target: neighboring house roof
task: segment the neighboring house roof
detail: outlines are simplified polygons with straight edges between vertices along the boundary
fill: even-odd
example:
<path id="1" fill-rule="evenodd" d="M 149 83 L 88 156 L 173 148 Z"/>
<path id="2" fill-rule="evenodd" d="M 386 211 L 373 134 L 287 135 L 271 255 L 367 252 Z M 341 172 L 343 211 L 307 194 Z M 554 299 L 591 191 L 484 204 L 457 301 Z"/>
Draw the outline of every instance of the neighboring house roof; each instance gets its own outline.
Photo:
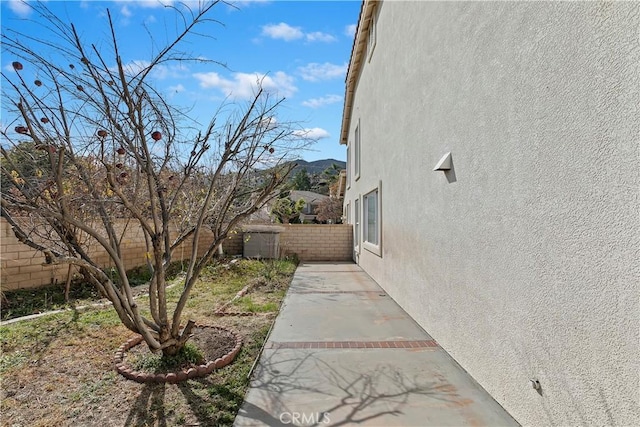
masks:
<path id="1" fill-rule="evenodd" d="M 295 202 L 301 199 L 305 200 L 305 208 L 300 214 L 300 218 L 308 221 L 315 219 L 315 207 L 324 200 L 331 197 L 310 191 L 291 190 L 288 197 Z M 263 207 L 263 208 L 253 214 L 248 222 L 254 224 L 258 223 L 263 224 L 273 223 L 273 219 L 271 213 L 272 206 L 276 199 L 275 197 L 268 202 Z"/>
<path id="2" fill-rule="evenodd" d="M 361 9 L 350 60 L 346 78 L 345 99 L 342 120 L 342 126 L 340 138 L 340 144 L 347 145 L 348 126 L 350 121 L 356 84 L 363 62 L 366 56 L 367 43 L 369 26 L 371 22 L 371 17 L 377 5 L 378 1 L 374 0 L 364 0 Z"/>
<path id="3" fill-rule="evenodd" d="M 292 190 L 290 193 L 289 198 L 294 201 L 301 200 L 299 199 L 304 199 L 307 204 L 316 204 L 324 200 L 329 198 L 329 196 L 309 191 Z"/>
<path id="4" fill-rule="evenodd" d="M 267 224 L 272 222 L 271 213 L 270 215 L 271 206 L 271 202 L 270 202 L 264 206 L 249 217 L 247 222 L 250 223 Z"/>
<path id="5" fill-rule="evenodd" d="M 289 195 L 289 198 L 294 201 L 297 201 L 301 199 L 305 201 L 305 205 L 304 209 L 300 213 L 300 219 L 303 220 L 313 221 L 316 217 L 315 210 L 322 201 L 331 197 L 324 195 L 309 191 L 292 190 Z"/>

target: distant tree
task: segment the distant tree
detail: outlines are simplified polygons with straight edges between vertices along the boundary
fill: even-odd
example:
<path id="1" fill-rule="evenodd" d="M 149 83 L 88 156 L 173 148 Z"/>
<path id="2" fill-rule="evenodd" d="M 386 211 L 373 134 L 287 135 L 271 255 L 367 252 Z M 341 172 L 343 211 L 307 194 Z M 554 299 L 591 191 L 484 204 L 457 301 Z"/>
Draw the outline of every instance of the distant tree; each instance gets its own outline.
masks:
<path id="1" fill-rule="evenodd" d="M 271 210 L 272 217 L 279 223 L 286 224 L 299 222 L 298 218 L 305 205 L 305 199 L 299 199 L 295 202 L 287 195 L 283 195 L 274 201 Z"/>
<path id="2" fill-rule="evenodd" d="M 148 82 L 154 70 L 173 61 L 203 61 L 175 51 L 191 32 L 206 33 L 201 25 L 215 21 L 209 17 L 216 2 L 178 3 L 170 7 L 176 18 L 177 33 L 145 63 L 136 68 L 125 65 L 111 15 L 107 12 L 109 42 L 87 45 L 74 26 L 62 22 L 41 3 L 28 3 L 52 34 L 42 39 L 11 28 L 2 28 L 2 55 L 13 60 L 13 71 L 2 70 L 2 96 L 6 111 L 15 118 L 2 117 L 10 126 L 2 131 L 2 164 L 1 212 L 20 241 L 43 253 L 48 264 L 72 264 L 111 301 L 123 325 L 142 336 L 151 350 L 175 355 L 189 339 L 195 321 L 181 322 L 185 305 L 200 274 L 231 230 L 266 204 L 287 180 L 298 151 L 305 144 L 291 125 L 275 118 L 280 101 L 258 87 L 253 98 L 230 115 L 214 117 L 207 126 L 193 133 L 195 125 Z M 123 257 L 123 235 L 131 227 L 141 231 L 146 241 L 145 256 L 151 275 L 146 309 L 142 300 L 134 300 Z M 167 268 L 180 244 L 190 244 L 192 257 L 184 273 L 180 297 L 175 305 L 167 301 Z M 118 274 L 106 274 L 91 248 L 102 247 Z M 212 241 L 203 251 L 198 248 L 204 230 L 212 232 Z M 229 110 L 228 103 L 220 111 Z"/>
<path id="3" fill-rule="evenodd" d="M 293 176 L 292 185 L 292 189 L 296 190 L 305 191 L 309 191 L 311 188 L 311 180 L 309 175 L 306 169 L 301 169 Z"/>
<path id="4" fill-rule="evenodd" d="M 0 184 L 0 188 L 9 188 L 13 178 L 24 177 L 32 177 L 41 174 L 48 169 L 49 159 L 46 153 L 32 141 L 26 140 L 15 142 L 15 145 L 9 148 L 7 152 L 7 157 L 0 158 L 0 165 L 11 171 L 10 174 L 2 174 Z M 11 167 L 8 165 L 14 165 Z"/>
<path id="5" fill-rule="evenodd" d="M 340 168 L 336 163 L 332 163 L 329 167 L 326 168 L 320 173 L 313 174 L 310 178 L 311 184 L 311 191 L 321 194 L 326 195 L 330 195 L 332 186 L 334 186 L 338 179 Z"/>
<path id="6" fill-rule="evenodd" d="M 339 198 L 329 197 L 320 202 L 318 206 L 315 211 L 316 217 L 317 220 L 324 223 L 329 222 L 333 223 L 338 224 L 342 222 L 343 209 L 343 199 Z"/>
<path id="7" fill-rule="evenodd" d="M 329 185 L 335 182 L 338 178 L 341 169 L 340 168 L 336 163 L 331 163 L 333 164 L 329 167 L 328 167 L 322 172 L 322 176 L 325 178 Z"/>

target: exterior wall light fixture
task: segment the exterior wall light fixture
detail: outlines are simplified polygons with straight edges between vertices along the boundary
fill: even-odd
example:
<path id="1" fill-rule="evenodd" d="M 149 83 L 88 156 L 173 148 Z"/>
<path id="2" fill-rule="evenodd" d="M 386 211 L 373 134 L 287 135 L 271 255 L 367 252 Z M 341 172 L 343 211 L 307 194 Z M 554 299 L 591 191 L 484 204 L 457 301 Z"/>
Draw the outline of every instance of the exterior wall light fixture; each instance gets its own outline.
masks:
<path id="1" fill-rule="evenodd" d="M 451 152 L 448 152 L 440 159 L 433 170 L 436 171 L 447 171 L 451 170 L 452 166 L 451 156 Z"/>

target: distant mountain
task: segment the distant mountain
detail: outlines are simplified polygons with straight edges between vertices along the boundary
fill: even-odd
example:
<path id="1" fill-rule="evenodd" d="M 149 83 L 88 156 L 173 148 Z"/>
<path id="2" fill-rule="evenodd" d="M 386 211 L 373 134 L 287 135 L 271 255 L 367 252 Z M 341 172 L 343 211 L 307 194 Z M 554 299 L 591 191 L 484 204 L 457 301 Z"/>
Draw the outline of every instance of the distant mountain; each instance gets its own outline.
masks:
<path id="1" fill-rule="evenodd" d="M 327 159 L 308 162 L 304 160 L 300 159 L 291 163 L 297 163 L 297 165 L 292 172 L 291 176 L 295 175 L 299 170 L 306 169 L 307 173 L 311 175 L 315 175 L 322 174 L 322 172 L 328 168 L 332 167 L 332 164 L 336 164 L 339 169 L 346 169 L 346 162 L 333 159 Z"/>

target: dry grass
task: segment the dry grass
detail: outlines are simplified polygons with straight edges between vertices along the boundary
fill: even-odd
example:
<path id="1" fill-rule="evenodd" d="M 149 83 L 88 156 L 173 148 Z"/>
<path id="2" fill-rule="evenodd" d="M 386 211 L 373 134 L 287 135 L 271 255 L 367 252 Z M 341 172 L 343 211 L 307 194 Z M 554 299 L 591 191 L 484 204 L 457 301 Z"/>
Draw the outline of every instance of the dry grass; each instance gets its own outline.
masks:
<path id="1" fill-rule="evenodd" d="M 2 386 L 0 417 L 2 426 L 164 426 L 181 425 L 218 426 L 231 425 L 242 401 L 248 384 L 248 374 L 257 356 L 295 269 L 295 263 L 287 261 L 264 262 L 241 261 L 233 265 L 212 267 L 203 276 L 192 296 L 184 320 L 191 318 L 201 323 L 222 326 L 235 330 L 243 337 L 243 347 L 234 363 L 215 372 L 208 377 L 177 384 L 142 385 L 125 379 L 113 371 L 112 360 L 115 350 L 133 334 L 122 326 L 112 309 L 63 313 L 0 327 L 1 350 L 0 363 Z M 234 297 L 237 292 L 249 283 L 253 285 L 250 292 L 233 305 L 233 311 L 242 311 L 246 306 L 262 314 L 249 317 L 213 317 L 216 309 Z M 171 289 L 173 299 L 179 294 L 180 285 Z"/>

